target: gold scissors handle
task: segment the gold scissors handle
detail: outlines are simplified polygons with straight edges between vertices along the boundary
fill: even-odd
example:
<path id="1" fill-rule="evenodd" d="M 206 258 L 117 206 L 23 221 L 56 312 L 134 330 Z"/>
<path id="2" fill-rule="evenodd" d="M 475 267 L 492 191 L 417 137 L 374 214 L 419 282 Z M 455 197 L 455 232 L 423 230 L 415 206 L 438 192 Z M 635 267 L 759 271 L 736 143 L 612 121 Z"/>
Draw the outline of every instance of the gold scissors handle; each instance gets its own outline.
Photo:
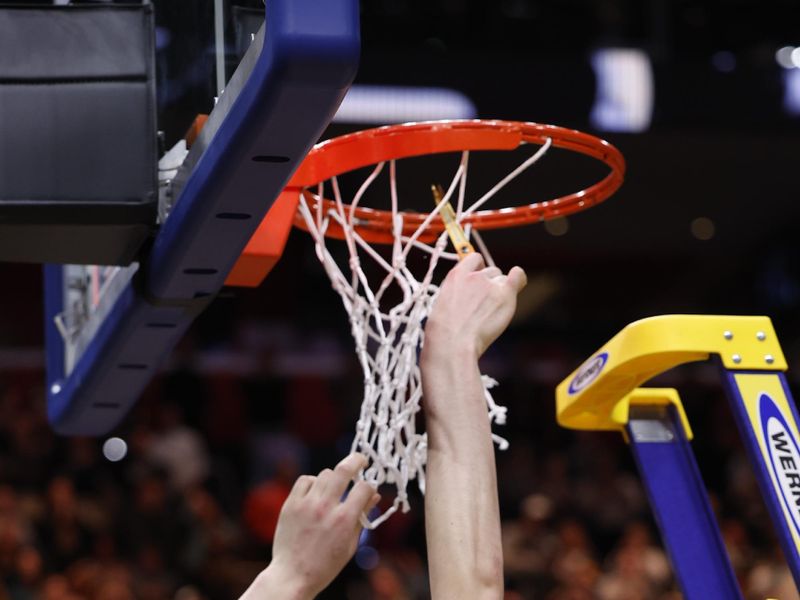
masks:
<path id="1" fill-rule="evenodd" d="M 464 231 L 457 221 L 455 212 L 451 204 L 447 201 L 439 210 L 440 215 L 445 225 L 446 230 L 457 253 L 460 259 L 474 252 L 474 248 L 468 240 Z M 437 206 L 441 203 L 444 196 L 444 191 L 441 185 L 431 185 L 434 201 Z"/>

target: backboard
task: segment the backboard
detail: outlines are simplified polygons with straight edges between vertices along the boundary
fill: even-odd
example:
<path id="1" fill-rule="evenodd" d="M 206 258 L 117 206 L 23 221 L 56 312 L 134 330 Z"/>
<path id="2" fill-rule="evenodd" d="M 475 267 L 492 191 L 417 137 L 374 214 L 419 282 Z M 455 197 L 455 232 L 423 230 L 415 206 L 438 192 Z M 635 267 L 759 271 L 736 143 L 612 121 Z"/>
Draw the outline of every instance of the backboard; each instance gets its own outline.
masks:
<path id="1" fill-rule="evenodd" d="M 189 1 L 159 0 L 154 3 L 159 127 L 165 152 L 159 165 L 159 217 L 152 241 L 129 266 L 53 265 L 45 266 L 45 322 L 47 353 L 48 415 L 55 430 L 65 434 L 99 435 L 110 430 L 123 418 L 188 327 L 222 287 L 231 268 L 289 178 L 330 121 L 356 74 L 360 43 L 358 0 L 274 0 L 235 6 L 224 0 Z M 181 139 L 197 114 L 208 112 L 206 123 L 188 150 Z"/>

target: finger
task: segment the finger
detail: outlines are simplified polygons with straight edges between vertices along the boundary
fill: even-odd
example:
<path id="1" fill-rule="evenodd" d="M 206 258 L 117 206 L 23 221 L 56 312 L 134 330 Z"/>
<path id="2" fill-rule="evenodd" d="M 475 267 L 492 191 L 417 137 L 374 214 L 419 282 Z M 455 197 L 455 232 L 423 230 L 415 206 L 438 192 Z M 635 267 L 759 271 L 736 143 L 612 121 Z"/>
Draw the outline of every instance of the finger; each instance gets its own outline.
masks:
<path id="1" fill-rule="evenodd" d="M 527 283 L 527 277 L 524 271 L 520 267 L 514 266 L 509 272 L 507 278 L 508 284 L 518 293 L 524 288 Z"/>
<path id="2" fill-rule="evenodd" d="M 372 498 L 368 502 L 361 512 L 356 512 L 354 516 L 355 522 L 355 526 L 357 533 L 362 529 L 361 518 L 362 513 L 367 519 L 371 510 L 377 506 L 381 499 L 381 495 L 379 493 L 375 492 Z"/>
<path id="3" fill-rule="evenodd" d="M 502 275 L 502 270 L 495 266 L 488 266 L 479 272 L 488 278 L 492 279 L 498 276 Z"/>
<path id="4" fill-rule="evenodd" d="M 291 490 L 288 498 L 291 499 L 304 497 L 312 487 L 317 478 L 309 475 L 301 475 L 295 482 Z"/>
<path id="5" fill-rule="evenodd" d="M 323 493 L 337 500 L 343 496 L 350 482 L 355 478 L 359 471 L 365 467 L 367 463 L 366 457 L 359 453 L 352 453 L 337 464 L 331 475 L 326 478 L 325 485 Z"/>
<path id="6" fill-rule="evenodd" d="M 474 252 L 469 254 L 458 263 L 456 265 L 453 269 L 453 271 L 457 270 L 461 271 L 470 272 L 479 270 L 483 268 L 485 264 L 482 256 L 479 252 Z"/>
<path id="7" fill-rule="evenodd" d="M 371 500 L 367 506 L 367 511 L 372 510 L 379 503 L 381 499 L 381 495 L 380 494 L 376 492 Z"/>
<path id="8" fill-rule="evenodd" d="M 352 480 L 357 475 L 359 471 L 367 466 L 368 460 L 365 455 L 357 452 L 353 452 L 338 463 L 335 468 L 335 472 L 344 475 L 348 481 Z"/>
<path id="9" fill-rule="evenodd" d="M 359 515 L 363 512 L 368 512 L 380 500 L 380 496 L 376 491 L 375 487 L 365 481 L 359 480 L 350 491 L 344 503 L 348 511 L 355 515 Z"/>
<path id="10" fill-rule="evenodd" d="M 318 474 L 310 492 L 318 496 L 326 494 L 326 490 L 330 487 L 330 483 L 335 473 L 327 467 Z"/>
<path id="11" fill-rule="evenodd" d="M 360 532 L 362 528 L 361 521 L 361 515 L 364 515 L 365 520 L 369 521 L 369 514 L 372 509 L 376 507 L 381 500 L 381 495 L 376 491 L 363 510 L 356 512 L 353 516 L 356 527 L 356 533 Z"/>

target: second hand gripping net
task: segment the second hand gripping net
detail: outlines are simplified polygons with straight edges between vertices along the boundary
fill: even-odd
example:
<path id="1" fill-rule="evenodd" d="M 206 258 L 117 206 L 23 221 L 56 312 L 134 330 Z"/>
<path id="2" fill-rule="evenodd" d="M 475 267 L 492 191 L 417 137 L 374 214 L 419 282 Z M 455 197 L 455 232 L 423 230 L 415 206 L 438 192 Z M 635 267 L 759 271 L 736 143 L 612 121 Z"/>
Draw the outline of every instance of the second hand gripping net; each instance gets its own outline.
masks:
<path id="1" fill-rule="evenodd" d="M 442 230 L 439 211 L 449 206 L 454 196 L 456 221 L 461 223 L 497 194 L 503 187 L 539 160 L 551 146 L 551 138 L 546 138 L 538 150 L 477 200 L 465 207 L 469 152 L 462 152 L 458 168 L 445 193 L 437 202 L 436 208 L 415 227 L 399 208 L 395 160 L 379 162 L 361 185 L 349 203 L 343 199 L 337 177 L 331 177 L 328 187 L 334 202 L 325 201 L 325 181 L 300 193 L 299 212 L 315 243 L 316 253 L 342 300 L 348 315 L 359 361 L 364 372 L 364 395 L 352 449 L 368 456 L 369 462 L 362 476 L 373 485 L 393 484 L 397 490 L 393 504 L 372 522 L 364 521 L 366 527 L 375 528 L 399 509 L 409 511 L 408 485 L 414 479 L 424 494 L 427 450 L 426 434 L 417 430 L 416 421 L 422 399 L 422 389 L 418 355 L 424 343 L 424 325 L 439 291 L 436 268 L 440 260 L 456 261 L 459 255 L 447 251 L 447 232 Z M 365 193 L 387 166 L 388 161 L 392 240 L 390 256 L 383 256 L 369 243 L 369 226 L 358 217 L 359 205 Z M 493 424 L 504 425 L 507 409 L 496 404 L 490 391 L 498 382 L 482 374 L 487 406 L 487 417 Z M 326 234 L 331 226 L 340 229 L 347 249 L 347 264 L 339 264 L 328 248 Z M 415 274 L 408 268 L 411 253 L 423 253 L 428 259 L 423 273 Z M 488 264 L 494 264 L 477 231 L 467 224 L 465 233 L 476 242 Z M 370 282 L 363 264 L 365 260 L 377 263 L 379 275 Z M 509 446 L 505 439 L 493 434 L 494 441 L 501 450 Z"/>

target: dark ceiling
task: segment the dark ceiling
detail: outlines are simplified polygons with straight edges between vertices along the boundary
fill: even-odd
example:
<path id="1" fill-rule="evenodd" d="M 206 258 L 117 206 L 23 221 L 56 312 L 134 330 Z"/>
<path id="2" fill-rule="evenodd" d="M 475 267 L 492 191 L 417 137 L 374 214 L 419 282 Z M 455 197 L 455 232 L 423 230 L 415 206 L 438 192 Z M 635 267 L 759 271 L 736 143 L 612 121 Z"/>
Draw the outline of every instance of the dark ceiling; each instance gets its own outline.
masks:
<path id="1" fill-rule="evenodd" d="M 521 263 L 534 273 L 549 273 L 558 279 L 558 291 L 550 300 L 563 312 L 541 311 L 543 321 L 558 313 L 579 328 L 610 322 L 615 326 L 654 312 L 770 312 L 799 334 L 791 316 L 800 306 L 800 266 L 796 252 L 799 119 L 784 110 L 784 71 L 775 61 L 775 51 L 783 45 L 800 45 L 800 2 L 769 0 L 726 1 L 500 0 L 489 2 L 455 0 L 373 0 L 362 2 L 362 58 L 357 83 L 445 86 L 461 91 L 475 103 L 480 117 L 531 120 L 579 128 L 603 136 L 622 150 L 628 162 L 627 180 L 618 194 L 602 205 L 570 218 L 567 233 L 556 237 L 538 226 L 486 236 L 502 264 Z M 208 111 L 213 101 L 210 0 L 172 0 L 156 3 L 158 23 L 182 42 L 159 55 L 160 125 L 168 143 L 184 132 L 196 113 Z M 612 46 L 644 49 L 652 59 L 655 95 L 652 125 L 642 133 L 592 132 L 589 116 L 597 86 L 589 57 L 594 49 Z M 296 233 L 288 249 L 302 256 L 283 259 L 287 266 L 256 295 L 267 314 L 278 288 L 287 296 L 308 294 L 310 287 L 290 281 L 300 275 L 325 283 L 321 268 L 314 275 L 311 244 Z M 542 162 L 543 181 L 530 179 L 532 196 L 551 186 L 583 185 L 584 174 L 569 161 L 556 157 Z M 693 237 L 690 226 L 700 216 L 713 221 L 714 235 L 706 241 Z M 335 135 L 358 127 L 334 124 L 326 135 Z M 527 202 L 521 195 L 502 197 L 501 203 Z M 720 69 L 714 58 L 726 52 L 726 69 Z M 471 174 L 471 182 L 481 186 L 481 172 Z M 303 312 L 306 303 L 297 301 L 293 311 Z M 18 275 L 29 267 L 9 267 Z M 416 185 L 431 185 L 422 175 Z"/>

